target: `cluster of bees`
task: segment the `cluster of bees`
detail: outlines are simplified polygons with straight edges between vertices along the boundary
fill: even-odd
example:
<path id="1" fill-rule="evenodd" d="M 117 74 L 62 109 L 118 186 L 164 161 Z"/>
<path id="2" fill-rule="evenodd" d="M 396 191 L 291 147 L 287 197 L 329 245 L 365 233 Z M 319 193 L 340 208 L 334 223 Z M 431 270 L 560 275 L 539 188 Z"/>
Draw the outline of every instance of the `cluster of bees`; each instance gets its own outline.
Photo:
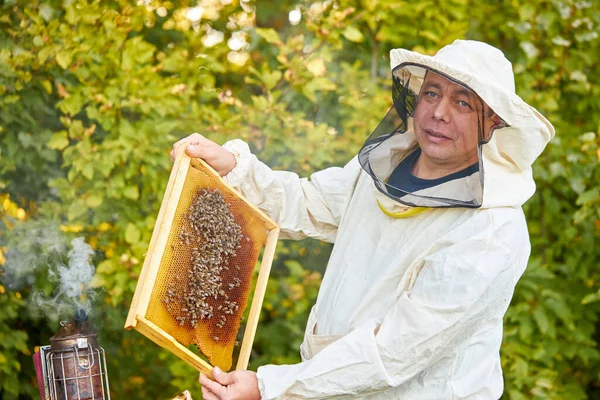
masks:
<path id="1" fill-rule="evenodd" d="M 187 321 L 194 329 L 200 320 L 217 319 L 216 328 L 223 328 L 227 321 L 226 315 L 233 315 L 239 308 L 236 302 L 230 300 L 228 293 L 241 285 L 241 280 L 237 277 L 227 284 L 223 280 L 221 274 L 228 269 L 229 260 L 236 255 L 236 251 L 241 247 L 241 240 L 251 240 L 243 235 L 240 225 L 236 223 L 227 203 L 218 189 L 209 189 L 201 188 L 195 197 L 186 215 L 186 220 L 179 234 L 179 242 L 191 247 L 191 266 L 188 271 L 188 284 L 180 298 L 173 287 L 168 288 L 164 300 L 168 311 L 172 311 L 171 304 L 177 303 L 181 304 L 179 315 L 173 315 L 180 326 L 184 326 Z M 211 303 L 219 305 L 214 310 Z M 235 265 L 236 270 L 240 270 L 240 266 Z M 218 336 L 213 339 L 218 340 Z"/>

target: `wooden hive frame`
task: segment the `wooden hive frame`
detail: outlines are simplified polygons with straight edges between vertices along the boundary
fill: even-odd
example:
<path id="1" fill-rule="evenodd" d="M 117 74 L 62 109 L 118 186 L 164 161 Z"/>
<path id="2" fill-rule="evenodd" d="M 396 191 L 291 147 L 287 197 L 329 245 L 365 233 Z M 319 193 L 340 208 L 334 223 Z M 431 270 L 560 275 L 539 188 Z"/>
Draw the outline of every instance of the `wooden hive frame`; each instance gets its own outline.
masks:
<path id="1" fill-rule="evenodd" d="M 238 359 L 235 369 L 243 370 L 247 368 L 273 259 L 279 232 L 279 225 L 242 196 L 234 189 L 213 169 L 201 159 L 192 159 L 185 152 L 186 143 L 182 143 L 179 147 L 156 222 L 126 321 L 125 329 L 135 329 L 162 347 L 170 351 L 199 371 L 212 378 L 212 367 L 209 363 L 180 343 L 171 335 L 145 317 L 149 306 L 153 289 L 156 282 L 162 259 L 186 177 L 190 168 L 201 168 L 218 179 L 222 185 L 221 190 L 229 191 L 244 202 L 263 222 L 268 232 L 258 275 L 242 341 L 240 347 Z"/>

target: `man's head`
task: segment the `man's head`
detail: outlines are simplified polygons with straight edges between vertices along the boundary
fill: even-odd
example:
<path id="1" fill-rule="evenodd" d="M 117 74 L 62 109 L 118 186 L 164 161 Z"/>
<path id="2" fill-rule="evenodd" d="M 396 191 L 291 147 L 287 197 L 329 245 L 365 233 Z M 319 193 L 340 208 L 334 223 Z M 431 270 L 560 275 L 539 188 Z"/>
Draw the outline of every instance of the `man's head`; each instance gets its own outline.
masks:
<path id="1" fill-rule="evenodd" d="M 516 94 L 512 66 L 501 51 L 485 43 L 473 41 L 457 40 L 431 56 L 404 49 L 395 49 L 390 52 L 393 83 L 392 94 L 393 106 L 365 142 L 358 155 L 361 166 L 373 179 L 378 190 L 389 199 L 401 204 L 416 207 L 481 207 L 484 202 L 484 182 L 499 176 L 512 176 L 528 169 L 555 132 L 549 121 Z M 396 179 L 389 182 L 391 174 L 401 161 L 406 159 L 411 153 L 419 157 L 404 181 Z M 494 185 L 487 185 L 488 204 L 522 204 L 495 199 Z M 421 148 L 420 153 L 412 153 L 415 144 Z M 518 176 L 529 183 L 530 176 Z M 413 176 L 431 181 L 415 180 Z"/>
<path id="2" fill-rule="evenodd" d="M 488 137 L 494 127 L 499 125 L 501 121 L 485 103 L 471 90 L 437 73 L 429 71 L 426 75 L 420 90 L 414 116 L 414 129 L 417 140 L 422 151 L 422 156 L 431 167 L 436 167 L 447 174 L 459 171 L 472 165 L 478 161 L 478 143 Z"/>

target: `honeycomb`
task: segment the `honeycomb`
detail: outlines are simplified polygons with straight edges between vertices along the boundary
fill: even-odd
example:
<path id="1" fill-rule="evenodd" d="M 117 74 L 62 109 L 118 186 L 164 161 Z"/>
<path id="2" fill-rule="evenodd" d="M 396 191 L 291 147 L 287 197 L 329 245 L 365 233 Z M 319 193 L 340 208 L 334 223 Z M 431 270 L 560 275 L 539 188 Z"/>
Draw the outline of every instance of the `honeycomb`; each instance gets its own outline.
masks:
<path id="1" fill-rule="evenodd" d="M 196 160 L 192 160 L 190 165 L 176 210 L 146 313 L 145 318 L 168 333 L 181 344 L 187 347 L 194 344 L 213 366 L 217 366 L 226 371 L 231 368 L 234 349 L 238 332 L 251 289 L 252 276 L 258 259 L 261 248 L 265 245 L 268 232 L 263 219 L 237 195 L 225 186 L 219 178 L 208 171 Z M 188 217 L 192 203 L 206 190 L 222 195 L 235 222 L 241 229 L 241 239 L 234 255 L 223 259 L 222 264 L 223 268 L 219 274 L 226 296 L 207 297 L 205 300 L 212 311 L 209 318 L 199 318 L 194 323 L 188 318 L 182 318 L 190 314 L 186 307 L 186 298 L 189 294 L 190 280 L 190 276 L 193 266 L 193 245 L 186 241 L 182 232 L 190 232 L 190 224 Z M 202 246 L 202 235 L 194 237 Z"/>

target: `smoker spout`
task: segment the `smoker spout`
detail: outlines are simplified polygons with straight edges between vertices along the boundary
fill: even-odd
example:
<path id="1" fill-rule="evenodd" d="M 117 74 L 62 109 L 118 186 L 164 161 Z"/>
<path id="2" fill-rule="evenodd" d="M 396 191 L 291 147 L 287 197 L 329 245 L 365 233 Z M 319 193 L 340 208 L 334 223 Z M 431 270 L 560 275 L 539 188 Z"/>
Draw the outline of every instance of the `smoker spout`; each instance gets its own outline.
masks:
<path id="1" fill-rule="evenodd" d="M 82 309 L 78 309 L 73 319 L 75 323 L 80 324 L 81 324 L 87 321 L 88 319 L 87 313 Z"/>

